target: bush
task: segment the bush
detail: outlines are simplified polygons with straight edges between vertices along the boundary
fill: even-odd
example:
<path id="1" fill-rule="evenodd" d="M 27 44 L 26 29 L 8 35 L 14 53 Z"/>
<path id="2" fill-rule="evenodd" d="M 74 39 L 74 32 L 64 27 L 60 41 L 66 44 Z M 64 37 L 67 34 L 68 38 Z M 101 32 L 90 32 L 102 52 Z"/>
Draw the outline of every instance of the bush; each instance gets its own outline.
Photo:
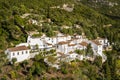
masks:
<path id="1" fill-rule="evenodd" d="M 7 80 L 7 76 L 5 74 L 0 80 Z"/>
<path id="2" fill-rule="evenodd" d="M 11 71 L 10 73 L 10 77 L 13 79 L 17 78 L 18 76 L 16 71 Z"/>
<path id="3" fill-rule="evenodd" d="M 62 67 L 61 70 L 61 71 L 63 74 L 67 74 L 68 73 L 67 69 L 66 69 Z"/>
<path id="4" fill-rule="evenodd" d="M 12 64 L 14 65 L 17 60 L 17 58 L 12 58 Z"/>

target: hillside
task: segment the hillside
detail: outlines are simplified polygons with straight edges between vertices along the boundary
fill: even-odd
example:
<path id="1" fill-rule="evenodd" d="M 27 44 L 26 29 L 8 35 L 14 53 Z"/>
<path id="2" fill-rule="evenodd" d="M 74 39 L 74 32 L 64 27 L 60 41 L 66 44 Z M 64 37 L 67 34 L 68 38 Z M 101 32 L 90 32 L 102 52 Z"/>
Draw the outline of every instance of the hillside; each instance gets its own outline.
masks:
<path id="1" fill-rule="evenodd" d="M 120 78 L 120 25 L 119 20 L 120 22 L 120 12 L 119 14 L 120 6 L 119 7 L 120 2 L 117 0 L 0 0 L 0 54 L 1 52 L 0 59 L 0 80 L 119 80 Z M 53 57 L 57 54 L 54 50 L 40 52 L 40 54 L 29 60 L 26 60 L 20 63 L 14 64 L 15 61 L 13 61 L 13 64 L 10 64 L 4 53 L 4 50 L 10 47 L 14 47 L 17 44 L 25 42 L 27 38 L 29 33 L 40 33 L 38 34 L 33 35 L 33 37 L 39 37 L 43 34 L 45 34 L 49 37 L 54 37 L 58 31 L 64 34 L 69 35 L 78 34 L 80 35 L 84 33 L 86 35 L 88 39 L 93 40 L 91 39 L 96 39 L 97 37 L 106 38 L 109 40 L 111 47 L 112 45 L 113 50 L 109 51 L 103 51 L 103 52 L 107 57 L 107 58 L 106 62 L 102 63 L 102 61 L 101 57 L 95 57 L 94 61 L 85 60 L 81 61 L 76 59 L 77 60 L 74 60 L 69 63 L 60 62 L 61 66 L 61 69 L 58 69 L 51 67 L 45 63 L 44 58 L 48 55 L 49 61 L 53 62 L 57 59 Z M 87 51 L 83 51 L 79 53 L 87 53 Z M 48 54 L 52 54 L 52 57 L 51 55 L 49 56 Z"/>
<path id="2" fill-rule="evenodd" d="M 42 23 L 44 26 L 42 26 L 27 24 L 29 19 L 32 19 L 39 20 L 39 23 L 41 19 L 43 21 L 44 21 L 49 18 L 50 18 L 53 23 L 52 24 L 50 23 L 51 27 L 52 26 L 59 26 L 57 27 L 58 29 L 56 30 L 59 30 L 59 27 L 63 25 L 72 26 L 77 23 L 80 27 L 81 25 L 81 32 L 85 32 L 86 35 L 90 38 L 94 38 L 98 36 L 104 37 L 108 37 L 110 40 L 110 32 L 114 32 L 111 34 L 115 35 L 114 34 L 118 32 L 116 28 L 114 31 L 114 26 L 115 27 L 118 27 L 115 25 L 118 25 L 115 21 L 111 19 L 88 7 L 79 2 L 78 4 L 75 0 L 69 0 L 58 1 L 60 0 L 53 1 L 55 0 L 48 1 L 46 0 L 42 1 L 38 0 L 32 1 L 31 0 L 27 1 L 27 4 L 25 0 L 19 1 L 20 0 L 13 1 L 9 0 L 5 1 L 3 0 L 1 1 L 0 2 L 1 6 L 0 7 L 0 29 L 0 41 L 1 41 L 0 45 L 0 49 L 4 49 L 10 46 L 14 46 L 14 45 L 19 43 L 22 41 L 23 43 L 26 39 L 26 32 L 28 32 L 30 30 L 36 30 L 36 29 L 41 32 L 45 33 L 45 30 L 41 30 L 41 27 L 45 28 L 46 23 L 47 24 L 49 24 L 49 23 L 44 22 Z M 72 11 L 70 12 L 64 9 L 59 9 L 64 7 L 63 4 L 67 4 L 68 6 L 68 8 L 72 5 L 74 4 L 74 7 Z M 21 16 L 25 14 L 28 13 L 33 14 L 25 18 L 21 18 Z M 107 28 L 102 27 L 107 25 L 112 25 L 113 27 Z M 57 6 L 61 8 L 51 8 L 54 7 Z M 35 14 L 39 15 L 37 16 L 33 15 Z M 73 29 L 72 32 L 74 32 Z M 119 36 L 117 35 L 116 35 L 117 37 Z M 113 28 L 113 29 L 109 29 L 112 28 Z M 113 31 L 109 31 L 110 30 L 111 30 Z M 111 36 L 113 37 L 115 36 Z M 111 40 L 113 40 L 112 38 Z M 44 5 L 45 4 L 47 5 Z"/>
<path id="3" fill-rule="evenodd" d="M 120 1 L 118 0 L 83 0 L 79 1 L 86 5 L 104 14 L 106 14 L 112 16 L 120 17 L 120 12 L 119 14 L 120 6 Z"/>

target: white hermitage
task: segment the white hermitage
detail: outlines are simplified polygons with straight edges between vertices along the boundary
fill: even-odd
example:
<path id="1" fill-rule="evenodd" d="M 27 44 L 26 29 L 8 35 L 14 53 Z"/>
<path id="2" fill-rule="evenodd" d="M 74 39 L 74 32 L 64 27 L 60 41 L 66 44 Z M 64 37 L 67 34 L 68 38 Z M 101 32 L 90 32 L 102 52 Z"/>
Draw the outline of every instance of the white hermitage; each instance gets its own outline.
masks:
<path id="1" fill-rule="evenodd" d="M 65 35 L 61 33 L 58 33 L 56 36 L 52 37 L 48 37 L 45 35 L 44 35 L 40 37 L 33 37 L 30 35 L 28 36 L 27 41 L 26 43 L 21 43 L 17 45 L 15 45 L 17 46 L 13 48 L 9 48 L 5 51 L 5 55 L 6 53 L 8 58 L 11 62 L 12 58 L 17 58 L 17 62 L 20 62 L 26 60 L 24 59 L 28 59 L 31 58 L 30 54 L 30 50 L 35 50 L 37 49 L 36 46 L 41 50 L 47 50 L 56 49 L 56 52 L 58 52 L 62 53 L 66 55 L 69 55 L 69 53 L 74 53 L 74 52 L 76 49 L 83 50 L 87 49 L 87 45 L 90 44 L 91 44 L 92 50 L 93 48 L 94 55 L 97 55 L 102 57 L 103 59 L 104 55 L 102 52 L 104 48 L 104 47 L 109 46 L 109 43 L 107 39 L 99 38 L 98 38 L 94 40 L 88 40 L 85 36 L 81 35 L 75 35 L 71 36 L 69 35 Z M 70 54 L 70 56 L 74 58 L 77 55 L 75 54 Z M 30 49 L 27 48 L 29 45 Z"/>
<path id="2" fill-rule="evenodd" d="M 8 57 L 9 61 L 12 61 L 13 58 L 16 58 L 17 60 L 17 62 L 19 62 L 23 61 L 27 59 L 29 59 L 30 53 L 30 49 L 25 46 L 17 46 L 19 47 L 9 48 L 5 51 L 5 54 L 7 54 L 7 59 Z"/>

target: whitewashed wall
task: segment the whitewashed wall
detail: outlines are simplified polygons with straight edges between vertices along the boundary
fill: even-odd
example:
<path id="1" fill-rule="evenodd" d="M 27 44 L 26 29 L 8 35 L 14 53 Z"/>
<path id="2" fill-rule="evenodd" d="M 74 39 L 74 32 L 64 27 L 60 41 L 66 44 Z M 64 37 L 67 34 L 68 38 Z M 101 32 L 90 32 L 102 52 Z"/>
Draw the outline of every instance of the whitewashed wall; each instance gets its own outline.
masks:
<path id="1" fill-rule="evenodd" d="M 12 52 L 11 52 L 7 50 L 6 52 L 7 56 L 7 57 L 11 62 L 12 58 L 16 58 L 18 63 L 19 62 L 20 62 L 30 58 L 30 50 L 16 51 Z M 25 52 L 27 51 L 27 53 Z M 19 55 L 18 53 L 19 51 Z"/>

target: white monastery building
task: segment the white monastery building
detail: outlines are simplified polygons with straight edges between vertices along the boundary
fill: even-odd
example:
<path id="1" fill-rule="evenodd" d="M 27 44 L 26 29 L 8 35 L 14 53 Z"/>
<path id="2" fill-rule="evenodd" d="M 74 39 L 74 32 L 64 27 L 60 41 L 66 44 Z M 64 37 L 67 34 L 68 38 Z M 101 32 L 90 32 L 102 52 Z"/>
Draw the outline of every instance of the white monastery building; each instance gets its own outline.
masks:
<path id="1" fill-rule="evenodd" d="M 30 58 L 29 56 L 30 54 L 30 49 L 29 49 L 25 46 L 17 46 L 19 47 L 9 48 L 5 51 L 5 55 L 6 53 L 9 60 L 10 61 L 12 61 L 13 58 L 16 58 L 18 63 L 19 62 L 20 62 Z"/>
<path id="2" fill-rule="evenodd" d="M 12 48 L 8 48 L 5 52 L 8 56 L 8 58 L 11 62 L 12 58 L 17 58 L 17 62 L 20 62 L 26 59 L 32 58 L 29 56 L 31 56 L 30 54 L 30 50 L 34 50 L 39 49 L 40 51 L 43 50 L 49 50 L 54 49 L 59 53 L 65 54 L 68 55 L 69 55 L 69 54 L 73 56 L 71 56 L 69 57 L 74 57 L 76 56 L 75 51 L 77 49 L 81 50 L 85 50 L 86 49 L 88 44 L 91 44 L 92 50 L 93 48 L 94 55 L 97 55 L 102 57 L 103 59 L 103 55 L 105 58 L 105 56 L 102 52 L 104 48 L 105 47 L 109 46 L 109 43 L 107 39 L 99 38 L 98 38 L 94 40 L 89 40 L 85 37 L 87 36 L 81 35 L 75 35 L 71 36 L 69 35 L 65 35 L 61 33 L 59 33 L 55 36 L 57 37 L 48 37 L 45 35 L 44 35 L 40 37 L 34 37 L 31 35 L 28 36 L 27 41 L 26 43 L 21 43 L 17 45 L 15 46 L 17 47 Z M 30 49 L 26 48 L 29 47 L 30 47 Z"/>

